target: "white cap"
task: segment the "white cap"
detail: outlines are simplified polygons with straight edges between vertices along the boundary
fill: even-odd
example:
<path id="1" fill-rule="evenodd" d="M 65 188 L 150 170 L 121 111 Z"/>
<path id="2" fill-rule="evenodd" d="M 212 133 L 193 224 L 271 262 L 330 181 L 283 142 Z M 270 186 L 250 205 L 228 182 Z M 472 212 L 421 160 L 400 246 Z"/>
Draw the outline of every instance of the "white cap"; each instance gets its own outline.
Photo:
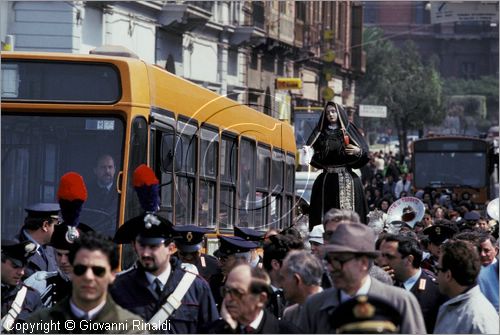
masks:
<path id="1" fill-rule="evenodd" d="M 313 227 L 312 231 L 309 234 L 309 242 L 314 242 L 318 243 L 322 245 L 324 244 L 323 238 L 324 228 L 322 224 L 321 224 Z"/>

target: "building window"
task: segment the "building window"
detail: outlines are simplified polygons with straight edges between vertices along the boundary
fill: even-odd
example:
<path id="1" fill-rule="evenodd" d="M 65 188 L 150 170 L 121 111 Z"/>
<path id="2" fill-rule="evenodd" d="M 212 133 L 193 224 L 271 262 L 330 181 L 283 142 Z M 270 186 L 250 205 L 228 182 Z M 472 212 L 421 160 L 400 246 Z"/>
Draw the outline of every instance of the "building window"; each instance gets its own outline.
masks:
<path id="1" fill-rule="evenodd" d="M 279 1 L 279 12 L 283 14 L 287 13 L 286 12 L 286 8 L 287 6 L 286 1 Z"/>
<path id="2" fill-rule="evenodd" d="M 250 64 L 250 68 L 254 70 L 258 70 L 258 52 L 255 50 L 253 50 L 251 54 Z"/>
<path id="3" fill-rule="evenodd" d="M 306 17 L 306 2 L 304 1 L 300 1 L 296 2 L 296 17 L 298 20 L 305 21 Z"/>
<path id="4" fill-rule="evenodd" d="M 238 72 L 238 50 L 236 49 L 229 49 L 228 52 L 228 75 L 235 76 L 237 76 Z"/>
<path id="5" fill-rule="evenodd" d="M 461 77 L 465 79 L 475 79 L 477 76 L 476 64 L 472 62 L 462 62 L 460 70 Z"/>
<path id="6" fill-rule="evenodd" d="M 376 23 L 377 21 L 377 13 L 378 9 L 377 8 L 381 5 L 377 2 L 368 2 L 368 1 L 363 3 L 363 10 L 364 22 L 367 23 Z"/>

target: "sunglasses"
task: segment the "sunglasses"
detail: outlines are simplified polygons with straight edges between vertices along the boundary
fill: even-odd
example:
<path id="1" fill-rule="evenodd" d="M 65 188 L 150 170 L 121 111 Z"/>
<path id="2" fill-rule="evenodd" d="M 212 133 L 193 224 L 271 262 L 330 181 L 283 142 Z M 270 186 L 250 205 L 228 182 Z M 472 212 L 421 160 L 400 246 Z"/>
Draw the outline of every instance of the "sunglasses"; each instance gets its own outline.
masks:
<path id="1" fill-rule="evenodd" d="M 226 287 L 228 286 L 225 286 L 221 287 L 221 294 L 223 298 L 224 296 L 225 298 L 226 294 L 230 294 L 233 298 L 240 299 L 247 294 L 247 293 L 242 290 L 236 288 Z"/>
<path id="2" fill-rule="evenodd" d="M 73 268 L 73 273 L 77 276 L 81 276 L 87 272 L 88 268 L 91 268 L 94 275 L 98 277 L 103 277 L 106 273 L 106 268 L 101 266 L 91 266 L 91 267 L 83 265 L 75 265 Z"/>
<path id="3" fill-rule="evenodd" d="M 330 253 L 326 253 L 323 259 L 333 266 L 338 268 L 342 268 L 344 264 L 354 259 L 358 257 L 355 255 L 346 255 L 342 256 L 336 255 Z"/>

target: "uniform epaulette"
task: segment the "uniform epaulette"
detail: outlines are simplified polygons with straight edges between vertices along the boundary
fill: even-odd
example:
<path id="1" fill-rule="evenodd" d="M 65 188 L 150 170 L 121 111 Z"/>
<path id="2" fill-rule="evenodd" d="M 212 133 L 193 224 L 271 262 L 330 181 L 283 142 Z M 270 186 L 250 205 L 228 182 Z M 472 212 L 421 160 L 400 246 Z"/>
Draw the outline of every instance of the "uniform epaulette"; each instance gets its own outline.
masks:
<path id="1" fill-rule="evenodd" d="M 131 271 L 136 269 L 137 267 L 137 265 L 135 264 L 131 266 L 127 269 L 121 271 L 117 273 L 116 272 L 116 276 L 120 276 L 125 274 Z"/>

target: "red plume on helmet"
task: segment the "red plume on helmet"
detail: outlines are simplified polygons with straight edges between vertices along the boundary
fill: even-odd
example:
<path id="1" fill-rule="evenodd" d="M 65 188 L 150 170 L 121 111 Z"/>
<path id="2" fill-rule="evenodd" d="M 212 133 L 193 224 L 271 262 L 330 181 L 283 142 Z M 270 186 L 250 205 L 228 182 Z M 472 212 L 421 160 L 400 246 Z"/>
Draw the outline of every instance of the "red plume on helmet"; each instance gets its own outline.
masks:
<path id="1" fill-rule="evenodd" d="M 155 213 L 158 211 L 160 203 L 159 192 L 159 182 L 155 175 L 154 171 L 143 163 L 134 171 L 133 178 L 133 185 L 137 193 L 140 202 L 142 207 L 146 212 Z"/>
<path id="2" fill-rule="evenodd" d="M 64 224 L 74 227 L 77 227 L 79 223 L 79 219 L 83 203 L 87 200 L 87 190 L 82 176 L 74 172 L 69 172 L 61 177 L 57 194 L 61 210 L 61 214 L 63 219 Z"/>

